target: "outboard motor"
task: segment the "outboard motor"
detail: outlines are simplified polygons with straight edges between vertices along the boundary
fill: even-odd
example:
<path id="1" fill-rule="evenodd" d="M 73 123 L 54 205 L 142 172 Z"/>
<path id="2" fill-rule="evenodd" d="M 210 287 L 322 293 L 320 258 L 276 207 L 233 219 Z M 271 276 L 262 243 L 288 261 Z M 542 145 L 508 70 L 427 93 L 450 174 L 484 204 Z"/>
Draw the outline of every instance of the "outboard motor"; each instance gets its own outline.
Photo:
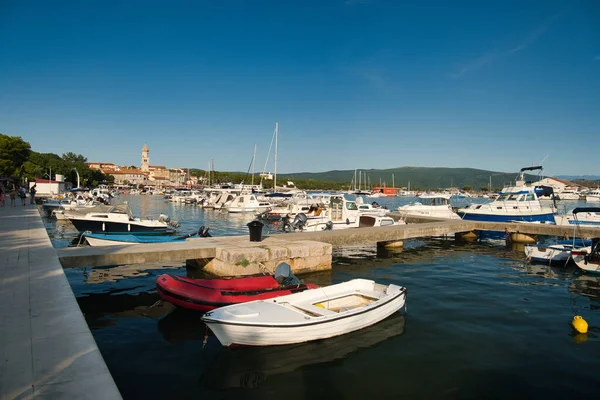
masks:
<path id="1" fill-rule="evenodd" d="M 328 221 L 325 225 L 325 230 L 333 230 L 333 223 L 332 221 Z"/>
<path id="2" fill-rule="evenodd" d="M 303 213 L 298 213 L 290 225 L 291 229 L 294 230 L 302 230 L 303 228 L 306 224 L 308 219 L 306 215 Z"/>
<path id="3" fill-rule="evenodd" d="M 205 227 L 204 225 L 200 227 L 198 233 L 199 237 L 204 238 L 208 237 L 212 237 L 212 236 L 209 232 L 210 227 Z"/>
<path id="4" fill-rule="evenodd" d="M 274 277 L 278 282 L 282 286 L 298 285 L 302 283 L 298 278 L 291 273 L 291 266 L 287 263 L 283 262 L 277 266 L 274 273 Z"/>

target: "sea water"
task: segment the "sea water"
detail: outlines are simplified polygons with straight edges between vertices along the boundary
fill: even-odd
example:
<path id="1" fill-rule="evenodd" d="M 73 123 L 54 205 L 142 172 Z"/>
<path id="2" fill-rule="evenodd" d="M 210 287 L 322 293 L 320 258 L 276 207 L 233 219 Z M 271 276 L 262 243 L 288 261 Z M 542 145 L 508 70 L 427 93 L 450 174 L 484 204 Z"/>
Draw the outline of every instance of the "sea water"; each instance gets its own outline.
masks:
<path id="1" fill-rule="evenodd" d="M 561 398 L 600 395 L 600 376 L 597 372 L 600 358 L 600 277 L 580 273 L 574 267 L 558 268 L 527 263 L 522 248 L 507 248 L 502 242 L 458 243 L 448 238 L 408 240 L 403 248 L 393 251 L 370 246 L 350 246 L 334 250 L 333 269 L 327 272 L 302 276 L 305 281 L 325 285 L 360 277 L 408 287 L 407 314 L 400 313 L 371 327 L 340 337 L 299 345 L 256 348 L 224 349 L 201 321 L 199 314 L 176 309 L 169 304 L 160 302 L 155 289 L 156 278 L 163 273 L 201 277 L 198 271 L 186 270 L 182 263 L 69 269 L 65 272 L 103 356 L 124 398 L 221 399 L 227 398 L 278 399 L 450 398 Z M 164 213 L 181 222 L 180 231 L 192 232 L 202 225 L 209 226 L 213 235 L 247 235 L 246 223 L 253 219 L 253 215 L 235 215 L 165 202 L 160 196 L 121 196 L 120 200 L 127 200 L 136 215 L 146 215 Z M 63 247 L 77 242 L 77 234 L 68 223 L 47 220 L 46 225 L 55 247 Z M 586 335 L 574 333 L 569 324 L 575 314 L 583 315 L 591 327 Z M 409 200 L 405 199 L 376 199 L 392 208 Z M 562 207 L 572 208 L 580 203 L 572 203 Z M 270 225 L 267 234 L 278 229 Z"/>

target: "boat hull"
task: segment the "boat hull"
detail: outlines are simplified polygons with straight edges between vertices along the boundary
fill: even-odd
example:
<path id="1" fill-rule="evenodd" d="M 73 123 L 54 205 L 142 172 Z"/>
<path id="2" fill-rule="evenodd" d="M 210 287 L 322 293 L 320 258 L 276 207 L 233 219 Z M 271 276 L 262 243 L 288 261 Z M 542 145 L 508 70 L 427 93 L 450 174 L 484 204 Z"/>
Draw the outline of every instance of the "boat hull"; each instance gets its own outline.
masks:
<path id="1" fill-rule="evenodd" d="M 521 222 L 546 223 L 555 224 L 554 213 L 533 214 L 523 215 L 525 214 L 495 214 L 473 213 L 459 211 L 458 214 L 463 220 L 467 221 L 490 222 Z"/>
<path id="2" fill-rule="evenodd" d="M 600 258 L 597 254 L 589 255 L 592 251 L 592 246 L 576 250 L 575 249 L 572 253 L 573 260 L 577 266 L 582 270 L 589 273 L 600 274 Z"/>
<path id="3" fill-rule="evenodd" d="M 406 291 L 405 289 L 393 297 L 371 308 L 347 315 L 340 315 L 338 318 L 312 321 L 294 325 L 278 325 L 274 324 L 256 325 L 239 324 L 211 320 L 210 317 L 203 317 L 204 321 L 218 338 L 222 345 L 228 347 L 234 345 L 257 346 L 284 345 L 324 339 L 341 335 L 368 327 L 381 321 L 400 310 L 406 303 Z"/>
<path id="4" fill-rule="evenodd" d="M 551 264 L 560 264 L 564 265 L 571 260 L 571 254 L 572 246 L 555 245 L 555 246 L 542 247 L 538 246 L 525 246 L 525 253 L 528 259 L 532 262 Z"/>
<path id="5" fill-rule="evenodd" d="M 165 234 L 172 231 L 168 226 L 150 226 L 138 224 L 133 221 L 129 223 L 105 221 L 99 221 L 73 218 L 69 218 L 71 222 L 75 227 L 75 228 L 81 232 L 90 231 L 94 233 L 98 232 L 107 233 L 145 233 L 150 232 L 158 234 Z"/>
<path id="6" fill-rule="evenodd" d="M 138 244 L 157 243 L 185 242 L 185 240 L 173 235 L 145 234 L 142 235 L 138 234 L 93 234 L 93 233 L 83 235 L 90 246 L 97 247 L 107 246 L 126 245 Z"/>
<path id="7" fill-rule="evenodd" d="M 296 293 L 304 290 L 318 288 L 312 284 L 304 284 L 282 287 L 272 275 L 265 275 L 226 279 L 194 279 L 164 274 L 157 279 L 157 291 L 162 299 L 169 302 L 178 307 L 197 311 L 206 312 L 220 307 L 257 300 L 263 300 Z"/>

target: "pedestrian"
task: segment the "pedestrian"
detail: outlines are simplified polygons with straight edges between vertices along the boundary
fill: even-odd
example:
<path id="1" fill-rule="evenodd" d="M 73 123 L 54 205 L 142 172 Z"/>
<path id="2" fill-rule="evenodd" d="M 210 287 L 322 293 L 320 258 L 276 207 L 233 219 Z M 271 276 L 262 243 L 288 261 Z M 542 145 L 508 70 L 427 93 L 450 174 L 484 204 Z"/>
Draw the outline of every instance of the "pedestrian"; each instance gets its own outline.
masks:
<path id="1" fill-rule="evenodd" d="M 18 193 L 22 203 L 22 206 L 25 206 L 26 204 L 26 191 L 24 187 L 22 186 L 20 186 Z"/>
<path id="2" fill-rule="evenodd" d="M 13 185 L 10 191 L 10 194 L 9 194 L 11 202 L 11 206 L 16 207 L 16 193 L 17 195 L 16 187 Z"/>
<path id="3" fill-rule="evenodd" d="M 4 207 L 5 203 L 5 189 L 0 183 L 0 207 Z"/>
<path id="4" fill-rule="evenodd" d="M 37 192 L 35 188 L 36 188 L 36 184 L 34 184 L 30 189 L 30 204 L 35 204 L 35 198 L 36 192 Z"/>

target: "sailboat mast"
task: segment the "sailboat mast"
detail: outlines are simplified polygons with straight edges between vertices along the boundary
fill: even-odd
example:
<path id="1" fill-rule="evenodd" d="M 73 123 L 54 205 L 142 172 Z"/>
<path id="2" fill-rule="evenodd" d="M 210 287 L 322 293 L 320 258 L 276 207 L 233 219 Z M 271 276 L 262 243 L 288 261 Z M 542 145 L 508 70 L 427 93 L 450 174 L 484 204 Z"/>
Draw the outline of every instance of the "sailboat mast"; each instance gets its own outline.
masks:
<path id="1" fill-rule="evenodd" d="M 362 171 L 359 171 L 358 186 L 358 191 L 362 190 L 361 189 L 362 177 Z"/>
<path id="2" fill-rule="evenodd" d="M 254 182 L 255 166 L 256 148 L 256 143 L 254 146 L 254 150 L 252 162 L 252 172 L 251 185 L 254 186 Z"/>
<path id="3" fill-rule="evenodd" d="M 393 186 L 391 187 L 395 188 L 394 174 L 392 174 L 392 175 Z"/>
<path id="4" fill-rule="evenodd" d="M 278 122 L 276 122 L 275 133 L 275 143 L 274 164 L 274 192 L 276 192 L 277 172 L 278 151 Z"/>

